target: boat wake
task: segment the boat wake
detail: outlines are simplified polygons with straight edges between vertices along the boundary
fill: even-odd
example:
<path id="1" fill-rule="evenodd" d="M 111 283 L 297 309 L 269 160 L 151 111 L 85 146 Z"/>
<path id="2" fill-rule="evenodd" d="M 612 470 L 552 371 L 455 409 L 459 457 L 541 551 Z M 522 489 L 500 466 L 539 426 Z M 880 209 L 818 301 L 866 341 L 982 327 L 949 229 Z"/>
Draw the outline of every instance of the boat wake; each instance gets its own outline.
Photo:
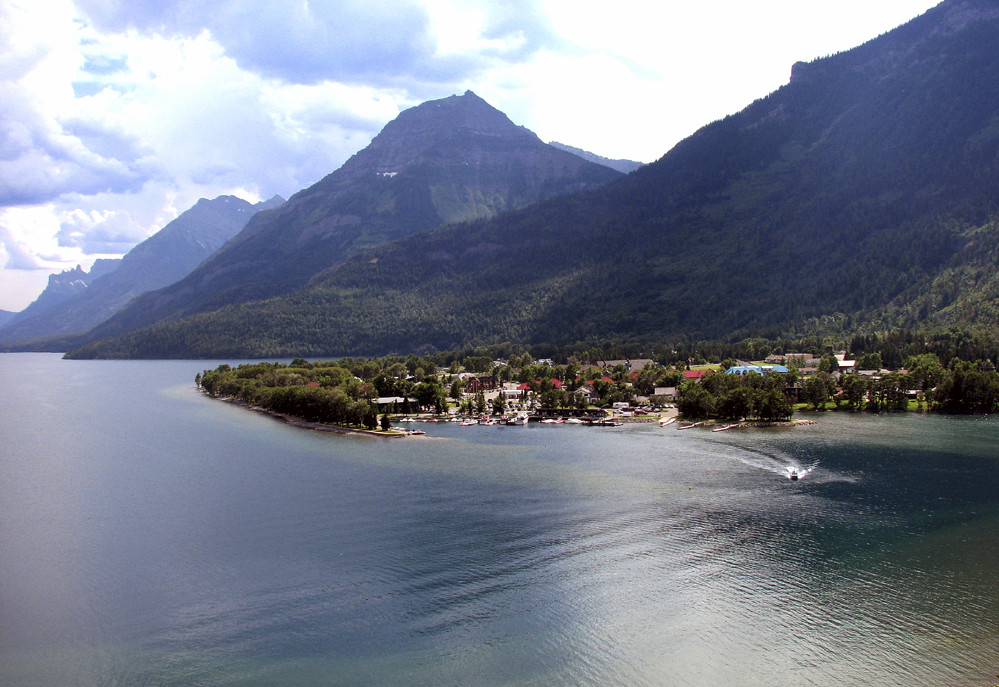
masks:
<path id="1" fill-rule="evenodd" d="M 806 463 L 786 454 L 778 452 L 770 452 L 742 447 L 738 447 L 737 452 L 727 455 L 746 465 L 763 470 L 793 480 L 799 480 L 804 478 L 815 470 L 820 465 L 818 460 Z"/>

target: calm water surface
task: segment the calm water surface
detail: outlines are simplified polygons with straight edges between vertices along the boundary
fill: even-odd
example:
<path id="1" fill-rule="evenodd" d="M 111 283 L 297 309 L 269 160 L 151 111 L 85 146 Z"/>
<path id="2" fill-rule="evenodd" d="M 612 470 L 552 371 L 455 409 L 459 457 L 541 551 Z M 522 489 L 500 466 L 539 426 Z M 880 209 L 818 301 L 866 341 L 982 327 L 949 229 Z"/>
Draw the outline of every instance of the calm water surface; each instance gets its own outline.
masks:
<path id="1" fill-rule="evenodd" d="M 994 418 L 825 416 L 807 429 L 713 432 L 641 426 L 598 428 L 566 426 L 478 427 L 423 425 L 430 437 L 396 440 L 332 436 L 291 428 L 265 416 L 204 398 L 193 389 L 193 375 L 215 362 L 72 362 L 41 354 L 6 354 L 0 365 L 0 685 L 995 685 L 999 678 L 999 423 Z M 809 472 L 797 483 L 783 476 L 791 464 Z"/>

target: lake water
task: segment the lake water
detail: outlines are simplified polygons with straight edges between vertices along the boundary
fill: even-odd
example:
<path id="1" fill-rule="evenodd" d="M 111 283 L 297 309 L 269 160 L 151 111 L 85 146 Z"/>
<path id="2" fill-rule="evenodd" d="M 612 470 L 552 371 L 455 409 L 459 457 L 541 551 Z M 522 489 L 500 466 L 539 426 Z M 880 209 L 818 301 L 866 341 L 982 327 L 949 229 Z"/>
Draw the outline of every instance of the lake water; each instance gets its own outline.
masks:
<path id="1" fill-rule="evenodd" d="M 269 417 L 205 398 L 193 389 L 194 373 L 217 364 L 200 361 L 70 362 L 46 354 L 5 354 L 0 366 L 0 685 L 213 685 L 996 685 L 999 675 L 999 423 L 995 418 L 824 415 L 811 427 L 714 433 L 639 425 L 619 427 L 422 425 L 429 437 L 392 440 L 322 434 L 289 427 Z M 796 483 L 784 476 L 790 464 L 810 471 Z"/>

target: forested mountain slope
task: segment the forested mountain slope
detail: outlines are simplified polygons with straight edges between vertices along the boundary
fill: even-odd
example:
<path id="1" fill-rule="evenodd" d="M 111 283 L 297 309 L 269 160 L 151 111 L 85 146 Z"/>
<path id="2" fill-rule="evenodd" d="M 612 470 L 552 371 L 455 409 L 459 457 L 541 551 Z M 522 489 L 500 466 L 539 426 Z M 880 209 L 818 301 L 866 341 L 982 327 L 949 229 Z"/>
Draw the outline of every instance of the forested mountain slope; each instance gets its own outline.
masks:
<path id="1" fill-rule="evenodd" d="M 293 196 L 282 208 L 256 216 L 244 230 L 183 281 L 141 299 L 98 330 L 100 335 L 124 331 L 153 322 L 289 292 L 305 285 L 313 276 L 359 251 L 444 224 L 485 217 L 568 192 L 595 187 L 619 177 L 620 173 L 548 145 L 470 91 L 408 109 L 391 122 L 367 146 L 326 178 Z"/>
<path id="2" fill-rule="evenodd" d="M 137 356 L 377 353 L 501 341 L 567 343 L 786 333 L 887 323 L 901 324 L 951 322 L 977 326 L 996 325 L 968 304 L 978 266 L 991 264 L 996 251 L 994 223 L 999 199 L 999 5 L 983 0 L 947 0 L 917 19 L 855 49 L 794 68 L 790 83 L 735 115 L 706 126 L 659 160 L 605 187 L 481 221 L 424 232 L 348 260 L 294 294 L 173 323 L 83 351 L 79 355 Z M 964 275 L 965 281 L 935 299 L 947 274 Z"/>

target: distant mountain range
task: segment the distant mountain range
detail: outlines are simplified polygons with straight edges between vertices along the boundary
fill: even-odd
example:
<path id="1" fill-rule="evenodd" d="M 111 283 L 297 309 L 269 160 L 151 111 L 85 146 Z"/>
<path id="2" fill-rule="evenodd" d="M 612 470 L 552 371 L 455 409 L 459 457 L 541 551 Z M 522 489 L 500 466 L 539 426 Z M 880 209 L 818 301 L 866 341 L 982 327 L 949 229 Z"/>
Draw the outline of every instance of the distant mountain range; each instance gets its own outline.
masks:
<path id="1" fill-rule="evenodd" d="M 240 231 L 256 212 L 278 206 L 285 201 L 278 196 L 255 205 L 234 196 L 221 196 L 213 200 L 202 199 L 155 234 L 133 248 L 120 260 L 97 260 L 88 274 L 78 268 L 50 277 L 48 286 L 38 299 L 0 328 L 0 341 L 62 337 L 84 333 L 111 316 L 135 297 L 145 292 L 168 285 L 183 277 Z M 52 342 L 58 348 L 62 342 Z"/>
<path id="2" fill-rule="evenodd" d="M 4 340 L 6 331 L 15 329 L 17 323 L 34 319 L 42 316 L 53 308 L 86 292 L 92 283 L 99 278 L 114 271 L 120 265 L 121 259 L 97 259 L 88 271 L 84 271 L 79 264 L 73 269 L 50 275 L 46 287 L 38 297 L 22 311 L 13 313 L 0 324 L 0 340 Z"/>
<path id="3" fill-rule="evenodd" d="M 642 166 L 642 163 L 624 159 L 611 159 L 562 143 L 553 141 L 548 144 L 565 151 L 572 153 L 589 161 L 609 167 L 625 174 L 632 172 Z"/>
<path id="4" fill-rule="evenodd" d="M 343 249 L 316 260 L 307 279 L 278 280 L 267 267 L 262 288 L 206 271 L 222 255 L 261 234 L 265 226 L 275 265 L 286 265 L 281 256 L 328 227 L 344 228 L 343 211 L 334 212 L 320 200 L 331 191 L 328 179 L 299 196 L 315 199 L 307 231 L 292 228 L 291 215 L 277 227 L 262 220 L 190 276 L 185 290 L 210 289 L 191 307 L 159 308 L 178 298 L 170 293 L 137 305 L 152 318 L 133 317 L 131 326 L 153 325 L 111 340 L 95 341 L 72 355 L 145 357 L 376 354 L 501 342 L 566 344 L 864 331 L 868 329 L 955 325 L 999 330 L 999 58 L 999 5 L 987 0 L 947 0 L 920 17 L 853 50 L 794 67 L 790 83 L 734 115 L 708 125 L 651 164 L 595 188 L 479 219 L 392 236 L 383 232 L 384 245 L 367 249 L 368 224 L 358 223 L 343 231 Z M 242 256 L 262 269 L 258 248 Z M 365 175 L 392 173 L 398 167 L 368 168 Z M 104 334 L 128 333 L 128 322 L 123 327 L 102 329 Z M 241 264 L 233 252 L 223 264 Z"/>
<path id="5" fill-rule="evenodd" d="M 165 320 L 280 295 L 302 288 L 318 275 L 361 251 L 443 225 L 477 220 L 561 194 L 594 188 L 620 176 L 616 171 L 545 144 L 535 134 L 513 122 L 469 90 L 463 95 L 432 101 L 404 111 L 343 166 L 314 185 L 298 193 L 280 208 L 259 215 L 237 236 L 183 280 L 138 299 L 92 333 L 94 337 L 113 335 Z"/>

